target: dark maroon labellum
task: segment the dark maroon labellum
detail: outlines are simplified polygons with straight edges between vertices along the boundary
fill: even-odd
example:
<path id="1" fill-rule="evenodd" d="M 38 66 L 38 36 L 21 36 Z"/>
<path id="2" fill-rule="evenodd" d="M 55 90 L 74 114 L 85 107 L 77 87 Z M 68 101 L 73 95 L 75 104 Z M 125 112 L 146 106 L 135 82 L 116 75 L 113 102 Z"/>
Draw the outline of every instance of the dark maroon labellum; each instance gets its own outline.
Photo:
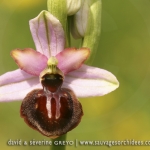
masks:
<path id="1" fill-rule="evenodd" d="M 80 103 L 77 99 L 74 93 L 69 89 L 64 88 L 60 88 L 63 82 L 63 79 L 61 75 L 57 74 L 47 74 L 42 77 L 42 81 L 43 89 L 38 89 L 34 90 L 27 94 L 22 103 L 20 113 L 21 115 L 24 119 L 27 124 L 34 129 L 37 130 L 43 134 L 43 135 L 54 138 L 64 134 L 69 131 L 76 127 L 79 123 L 83 114 L 82 107 Z"/>

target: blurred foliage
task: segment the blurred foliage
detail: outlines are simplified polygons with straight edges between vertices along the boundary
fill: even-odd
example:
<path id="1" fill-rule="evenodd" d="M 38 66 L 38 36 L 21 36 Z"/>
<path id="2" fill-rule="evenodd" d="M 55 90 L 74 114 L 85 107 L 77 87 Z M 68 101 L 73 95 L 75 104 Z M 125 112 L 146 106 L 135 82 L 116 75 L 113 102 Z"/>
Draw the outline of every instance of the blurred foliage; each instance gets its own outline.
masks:
<path id="1" fill-rule="evenodd" d="M 81 122 L 77 128 L 70 132 L 68 134 L 67 140 L 123 140 L 127 139 L 142 140 L 150 140 L 150 61 L 150 0 L 103 0 L 102 21 L 102 29 L 101 36 L 99 40 L 99 47 L 93 65 L 110 71 L 117 76 L 121 86 L 115 91 L 103 97 L 99 97 L 80 99 L 84 110 L 84 116 Z M 0 74 L 18 68 L 10 56 L 10 50 L 17 48 L 23 48 L 30 47 L 34 48 L 34 44 L 30 32 L 28 22 L 31 19 L 37 16 L 41 10 L 46 9 L 46 0 L 38 0 L 34 1 L 26 0 L 1 0 L 0 3 Z M 19 112 L 21 102 L 19 100 L 18 102 L 0 103 L 0 139 L 1 149 L 9 150 L 34 149 L 49 149 L 49 146 L 26 146 L 7 146 L 7 141 L 10 139 L 16 140 L 17 139 L 27 140 L 28 141 L 34 139 L 39 140 L 48 139 L 37 132 L 29 128 L 20 117 Z M 149 147 L 139 146 L 114 146 L 110 148 L 114 150 L 120 149 L 137 150 L 144 150 L 149 149 Z M 104 147 L 96 146 L 94 147 L 90 146 L 80 146 L 76 148 L 83 150 L 100 149 L 106 150 L 109 147 L 103 146 Z M 67 146 L 68 150 L 77 149 L 73 146 Z"/>

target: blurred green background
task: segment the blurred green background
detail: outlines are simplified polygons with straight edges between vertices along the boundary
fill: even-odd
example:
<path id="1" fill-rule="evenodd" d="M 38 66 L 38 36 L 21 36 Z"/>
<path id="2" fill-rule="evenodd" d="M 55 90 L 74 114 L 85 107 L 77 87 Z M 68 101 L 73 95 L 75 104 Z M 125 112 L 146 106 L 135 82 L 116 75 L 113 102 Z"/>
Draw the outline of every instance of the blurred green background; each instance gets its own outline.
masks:
<path id="1" fill-rule="evenodd" d="M 93 65 L 111 71 L 118 79 L 120 83 L 120 87 L 115 91 L 103 97 L 99 97 L 80 99 L 84 110 L 84 116 L 79 126 L 72 131 L 68 133 L 67 140 L 116 140 L 150 140 L 150 0 L 103 0 L 102 21 L 102 28 L 101 37 L 99 40 L 99 47 Z M 0 0 L 0 75 L 8 71 L 16 69 L 17 66 L 10 56 L 10 50 L 17 48 L 23 48 L 30 47 L 34 48 L 34 44 L 30 32 L 28 22 L 31 19 L 37 16 L 41 10 L 46 9 L 46 0 L 38 0 L 34 1 L 28 0 Z M 29 141 L 33 139 L 37 140 L 50 139 L 46 137 L 28 127 L 20 117 L 19 113 L 21 101 L 5 103 L 0 103 L 0 145 L 1 149 L 9 150 L 34 149 L 38 150 L 43 149 L 49 149 L 49 146 L 7 146 L 7 141 L 11 139 L 15 140 L 20 139 Z M 110 149 L 117 150 L 123 149 L 134 150 L 146 150 L 150 148 L 150 146 L 114 146 Z M 77 149 L 82 150 L 100 149 L 104 150 L 109 148 L 106 146 L 78 146 L 77 148 L 74 146 L 67 146 L 67 150 Z"/>

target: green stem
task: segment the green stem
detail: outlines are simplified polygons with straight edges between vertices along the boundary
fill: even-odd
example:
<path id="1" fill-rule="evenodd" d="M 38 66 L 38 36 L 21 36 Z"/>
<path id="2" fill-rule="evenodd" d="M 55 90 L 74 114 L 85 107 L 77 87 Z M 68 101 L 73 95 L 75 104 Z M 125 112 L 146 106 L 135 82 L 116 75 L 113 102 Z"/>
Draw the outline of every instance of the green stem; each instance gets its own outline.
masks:
<path id="1" fill-rule="evenodd" d="M 66 149 L 66 145 L 59 145 L 61 146 L 57 145 L 56 145 L 54 144 L 56 140 L 57 141 L 66 141 L 67 135 L 66 133 L 65 135 L 63 135 L 55 139 L 52 139 L 52 147 L 51 145 L 50 150 L 65 150 Z M 57 144 L 59 142 L 56 142 L 56 143 Z"/>

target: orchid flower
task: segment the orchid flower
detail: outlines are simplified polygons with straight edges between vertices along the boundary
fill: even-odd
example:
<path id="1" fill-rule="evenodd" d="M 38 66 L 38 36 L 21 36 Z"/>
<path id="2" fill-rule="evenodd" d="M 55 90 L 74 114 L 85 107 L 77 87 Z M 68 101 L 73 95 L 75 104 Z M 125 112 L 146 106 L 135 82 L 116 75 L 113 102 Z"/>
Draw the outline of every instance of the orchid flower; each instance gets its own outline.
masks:
<path id="1" fill-rule="evenodd" d="M 62 84 L 62 89 L 70 89 L 66 92 L 70 93 L 70 97 L 76 100 L 75 96 L 80 97 L 101 96 L 106 94 L 116 89 L 119 85 L 119 84 L 115 76 L 111 73 L 103 69 L 85 65 L 83 63 L 88 57 L 90 53 L 90 48 L 82 48 L 78 49 L 74 48 L 65 48 L 65 37 L 63 29 L 61 24 L 58 19 L 53 16 L 53 15 L 46 11 L 42 11 L 37 17 L 29 21 L 31 33 L 36 47 L 37 52 L 31 48 L 25 48 L 24 50 L 16 49 L 11 52 L 11 55 L 19 67 L 20 69 L 15 70 L 4 74 L 0 76 L 0 101 L 6 102 L 7 101 L 12 101 L 26 99 L 33 97 L 33 93 L 36 92 L 35 89 L 42 89 L 41 78 L 44 70 L 45 73 L 45 68 L 52 66 L 53 69 L 54 66 L 63 73 L 64 80 Z M 78 119 L 80 120 L 67 129 L 70 130 L 79 123 L 81 118 Z M 55 135 L 43 134 L 52 137 L 57 137 L 58 134 Z M 59 111 L 56 111 L 56 117 L 60 117 Z M 48 117 L 51 118 L 51 112 L 48 112 Z M 81 107 L 78 102 L 76 107 Z M 82 107 L 80 111 L 82 117 Z M 67 133 L 65 132 L 59 134 L 60 135 Z M 71 92 L 74 91 L 75 95 Z"/>

